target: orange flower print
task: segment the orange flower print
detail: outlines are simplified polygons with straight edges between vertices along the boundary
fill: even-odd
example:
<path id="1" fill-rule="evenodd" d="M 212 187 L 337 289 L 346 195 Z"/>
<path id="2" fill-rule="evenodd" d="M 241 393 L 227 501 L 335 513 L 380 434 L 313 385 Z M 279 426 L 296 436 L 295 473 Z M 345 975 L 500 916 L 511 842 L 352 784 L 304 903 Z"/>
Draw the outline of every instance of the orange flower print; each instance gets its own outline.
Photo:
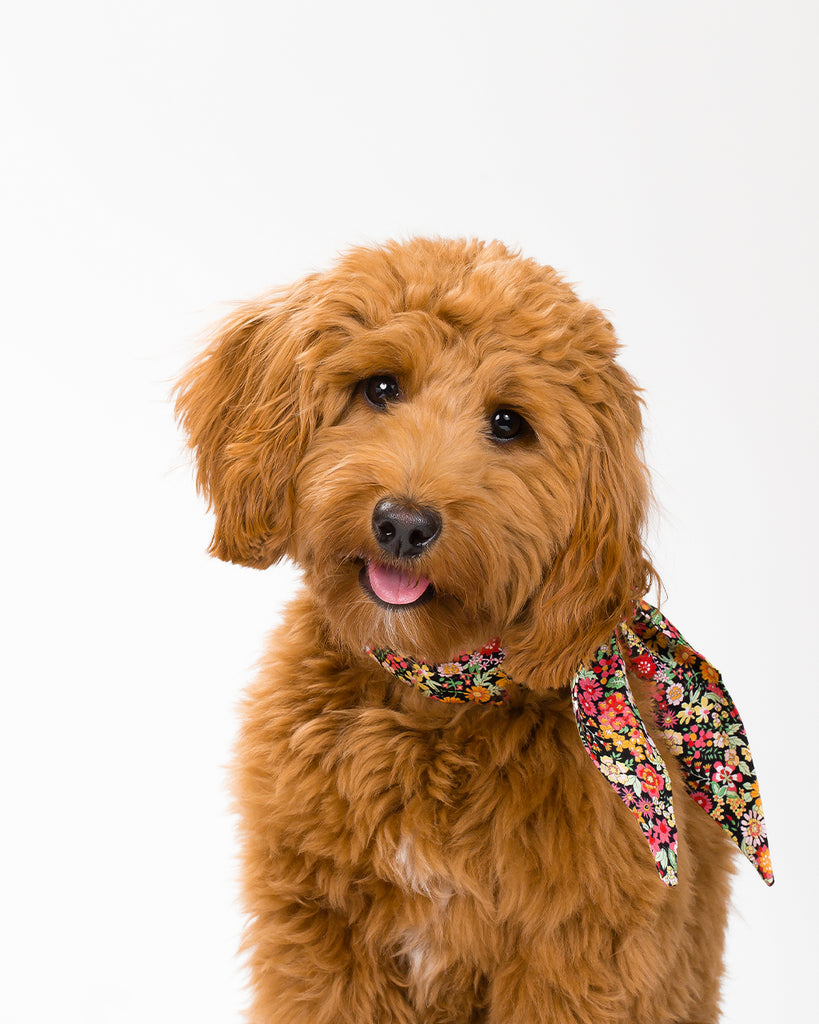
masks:
<path id="1" fill-rule="evenodd" d="M 468 692 L 471 699 L 479 703 L 484 703 L 490 700 L 491 696 L 491 692 L 487 687 L 479 685 L 475 685 L 468 688 Z"/>
<path id="2" fill-rule="evenodd" d="M 682 644 L 678 644 L 674 649 L 674 660 L 677 665 L 684 666 L 691 665 L 695 663 L 697 657 L 692 648 Z"/>
<path id="3" fill-rule="evenodd" d="M 720 679 L 720 673 L 712 666 L 708 663 L 702 660 L 700 668 L 700 674 L 707 683 L 712 684 L 718 683 Z"/>

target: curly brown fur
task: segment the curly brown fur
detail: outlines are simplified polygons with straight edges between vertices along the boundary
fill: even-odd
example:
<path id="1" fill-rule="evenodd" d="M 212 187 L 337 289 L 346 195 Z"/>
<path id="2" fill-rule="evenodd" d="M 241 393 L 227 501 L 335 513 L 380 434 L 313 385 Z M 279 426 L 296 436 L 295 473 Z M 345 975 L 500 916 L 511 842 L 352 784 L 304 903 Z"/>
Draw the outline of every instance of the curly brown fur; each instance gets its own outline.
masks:
<path id="1" fill-rule="evenodd" d="M 657 1024 L 716 1020 L 730 856 L 722 830 L 690 801 L 677 800 L 681 878 L 675 890 L 662 886 L 635 820 L 593 765 L 579 741 L 566 685 L 576 669 L 646 591 L 654 572 L 640 542 L 649 489 L 640 451 L 640 402 L 633 380 L 613 361 L 618 347 L 611 325 L 596 308 L 581 301 L 553 270 L 516 256 L 500 244 L 420 239 L 349 252 L 333 269 L 239 307 L 179 384 L 178 411 L 198 460 L 198 481 L 217 515 L 212 550 L 220 558 L 262 568 L 287 555 L 304 569 L 304 591 L 293 603 L 246 701 L 235 780 L 244 837 L 244 883 L 255 1024 L 535 1024 Z M 369 643 L 428 661 L 444 660 L 500 635 L 509 654 L 504 667 L 518 686 L 508 709 L 437 704 L 394 680 L 362 652 Z M 438 512 L 441 535 L 412 560 L 412 572 L 433 581 L 433 600 L 391 611 L 374 602 L 358 582 L 362 564 L 398 565 L 378 544 L 372 526 L 373 507 L 384 497 Z M 530 425 L 518 438 L 500 444 L 487 425 L 497 408 L 514 408 Z M 401 397 L 379 410 L 362 395 L 361 382 L 386 373 L 400 382 Z M 665 750 L 676 792 L 685 788 L 672 756 Z"/>

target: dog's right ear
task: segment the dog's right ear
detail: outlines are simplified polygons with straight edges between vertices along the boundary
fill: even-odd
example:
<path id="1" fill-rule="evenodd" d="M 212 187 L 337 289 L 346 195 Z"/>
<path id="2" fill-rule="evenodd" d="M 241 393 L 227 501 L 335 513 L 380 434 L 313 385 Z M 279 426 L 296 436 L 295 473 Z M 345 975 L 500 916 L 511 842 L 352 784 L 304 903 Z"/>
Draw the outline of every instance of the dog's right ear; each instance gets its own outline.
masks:
<path id="1" fill-rule="evenodd" d="M 287 553 L 293 525 L 293 473 L 312 433 L 312 417 L 301 399 L 298 358 L 309 341 L 308 315 L 311 291 L 309 277 L 289 290 L 271 293 L 241 306 L 215 329 L 208 348 L 187 370 L 175 388 L 177 417 L 187 434 L 189 447 L 196 453 L 197 484 L 217 516 L 209 552 L 224 560 L 264 569 Z"/>

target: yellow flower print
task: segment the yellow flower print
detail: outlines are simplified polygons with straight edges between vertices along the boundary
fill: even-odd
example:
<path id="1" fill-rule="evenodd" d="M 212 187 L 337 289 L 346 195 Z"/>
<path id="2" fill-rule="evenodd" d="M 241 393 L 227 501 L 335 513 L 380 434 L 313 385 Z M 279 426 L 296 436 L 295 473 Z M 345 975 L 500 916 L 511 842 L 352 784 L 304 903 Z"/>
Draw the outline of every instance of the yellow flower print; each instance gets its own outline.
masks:
<path id="1" fill-rule="evenodd" d="M 629 737 L 614 732 L 609 738 L 612 746 L 619 751 L 630 750 L 633 748 L 633 744 Z"/>
<path id="2" fill-rule="evenodd" d="M 679 710 L 679 721 L 684 724 L 690 724 L 695 715 L 696 707 L 693 701 L 688 700 L 682 704 Z"/>
<path id="3" fill-rule="evenodd" d="M 728 804 L 733 814 L 738 818 L 745 806 L 745 802 L 742 796 L 738 794 L 735 794 L 728 797 Z"/>

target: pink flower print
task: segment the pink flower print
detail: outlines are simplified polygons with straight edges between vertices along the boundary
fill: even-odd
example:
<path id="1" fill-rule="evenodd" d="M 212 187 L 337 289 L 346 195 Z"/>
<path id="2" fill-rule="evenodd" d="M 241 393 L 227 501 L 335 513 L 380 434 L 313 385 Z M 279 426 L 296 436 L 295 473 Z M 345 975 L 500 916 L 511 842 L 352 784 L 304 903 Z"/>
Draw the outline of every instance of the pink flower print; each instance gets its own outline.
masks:
<path id="1" fill-rule="evenodd" d="M 663 843 L 668 843 L 672 835 L 672 830 L 668 823 L 664 820 L 660 820 L 654 825 L 653 832 L 658 839 Z"/>
<path id="2" fill-rule="evenodd" d="M 688 733 L 683 737 L 694 750 L 702 750 L 707 744 L 709 739 L 714 734 L 709 730 L 702 730 L 698 725 L 693 725 Z"/>
<path id="3" fill-rule="evenodd" d="M 737 789 L 735 779 L 740 780 L 741 776 L 733 774 L 731 767 L 720 762 L 715 762 L 712 768 L 712 781 L 716 784 L 726 786 L 729 792 L 735 793 Z"/>
<path id="4" fill-rule="evenodd" d="M 677 725 L 677 718 L 675 713 L 669 709 L 662 712 L 659 718 L 659 723 L 661 728 L 671 730 Z"/>
<path id="5" fill-rule="evenodd" d="M 641 782 L 643 791 L 654 797 L 664 788 L 664 781 L 662 777 L 650 764 L 645 763 L 637 766 L 636 773 Z"/>
<path id="6" fill-rule="evenodd" d="M 599 681 L 594 677 L 582 677 L 579 682 L 580 688 L 591 700 L 598 700 L 602 695 L 602 687 Z"/>
<path id="7" fill-rule="evenodd" d="M 611 676 L 616 675 L 620 665 L 619 659 L 612 655 L 607 657 L 605 656 L 599 658 L 597 663 L 600 677 L 605 680 Z"/>
<path id="8" fill-rule="evenodd" d="M 707 794 L 700 792 L 693 792 L 691 795 L 693 799 L 702 809 L 708 813 L 713 808 L 713 800 Z"/>
<path id="9" fill-rule="evenodd" d="M 721 783 L 730 778 L 730 770 L 726 765 L 721 762 L 715 762 L 712 769 L 712 778 L 714 782 Z"/>
<path id="10" fill-rule="evenodd" d="M 627 727 L 631 728 L 637 725 L 636 718 L 627 703 L 625 697 L 622 693 L 616 692 L 610 694 L 600 705 L 600 723 L 615 731 Z"/>
<path id="11" fill-rule="evenodd" d="M 647 818 L 653 814 L 654 809 L 652 801 L 648 798 L 642 797 L 637 801 L 637 812 L 643 817 Z"/>
<path id="12" fill-rule="evenodd" d="M 668 822 L 664 820 L 658 820 L 653 826 L 647 838 L 652 852 L 655 856 L 665 847 L 669 846 L 673 839 L 672 825 Z"/>

